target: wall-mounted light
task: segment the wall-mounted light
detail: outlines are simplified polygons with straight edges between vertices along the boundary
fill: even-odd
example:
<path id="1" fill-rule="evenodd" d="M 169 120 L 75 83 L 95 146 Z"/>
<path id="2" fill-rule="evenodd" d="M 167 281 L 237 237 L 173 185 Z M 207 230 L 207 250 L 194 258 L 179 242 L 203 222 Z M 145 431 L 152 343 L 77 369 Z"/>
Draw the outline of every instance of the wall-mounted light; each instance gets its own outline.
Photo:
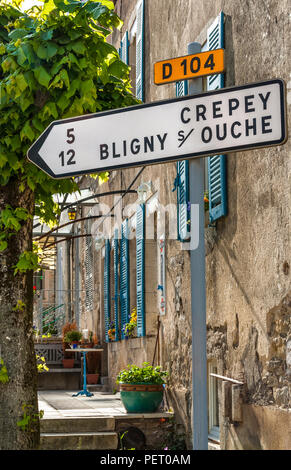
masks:
<path id="1" fill-rule="evenodd" d="M 138 197 L 138 202 L 141 204 L 145 203 L 148 198 L 152 192 L 152 183 L 150 182 L 144 182 L 138 187 L 137 191 Z"/>
<path id="2" fill-rule="evenodd" d="M 77 211 L 76 207 L 70 207 L 68 210 L 68 214 L 69 220 L 75 220 L 76 218 Z"/>

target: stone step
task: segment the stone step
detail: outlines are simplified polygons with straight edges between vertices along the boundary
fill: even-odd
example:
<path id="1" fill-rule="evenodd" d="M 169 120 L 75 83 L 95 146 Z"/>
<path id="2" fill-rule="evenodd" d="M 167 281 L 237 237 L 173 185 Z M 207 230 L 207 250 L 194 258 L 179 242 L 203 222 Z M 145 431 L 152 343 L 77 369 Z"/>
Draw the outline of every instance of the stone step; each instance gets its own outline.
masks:
<path id="1" fill-rule="evenodd" d="M 115 419 L 111 417 L 105 417 L 100 416 L 96 417 L 83 417 L 55 418 L 42 418 L 40 421 L 40 427 L 41 433 L 70 433 L 74 432 L 78 433 L 99 432 L 107 432 L 115 430 Z"/>
<path id="2" fill-rule="evenodd" d="M 116 450 L 118 447 L 118 434 L 115 432 L 78 432 L 74 433 L 73 432 L 67 433 L 40 433 L 40 449 L 43 450 L 97 450 Z"/>
<path id="3" fill-rule="evenodd" d="M 88 385 L 87 383 L 87 389 L 91 392 L 107 392 L 109 391 L 109 387 L 106 385 L 100 384 Z"/>

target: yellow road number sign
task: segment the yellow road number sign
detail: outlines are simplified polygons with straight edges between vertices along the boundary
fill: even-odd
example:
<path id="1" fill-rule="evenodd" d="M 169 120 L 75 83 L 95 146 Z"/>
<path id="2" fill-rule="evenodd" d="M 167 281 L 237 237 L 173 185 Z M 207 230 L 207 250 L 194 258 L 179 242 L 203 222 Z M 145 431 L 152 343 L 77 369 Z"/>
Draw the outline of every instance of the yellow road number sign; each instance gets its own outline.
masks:
<path id="1" fill-rule="evenodd" d="M 217 49 L 210 51 L 204 52 L 197 54 L 189 55 L 157 62 L 154 65 L 154 82 L 156 85 L 160 85 L 177 81 L 199 77 L 203 76 L 216 74 L 224 72 L 224 49 Z"/>

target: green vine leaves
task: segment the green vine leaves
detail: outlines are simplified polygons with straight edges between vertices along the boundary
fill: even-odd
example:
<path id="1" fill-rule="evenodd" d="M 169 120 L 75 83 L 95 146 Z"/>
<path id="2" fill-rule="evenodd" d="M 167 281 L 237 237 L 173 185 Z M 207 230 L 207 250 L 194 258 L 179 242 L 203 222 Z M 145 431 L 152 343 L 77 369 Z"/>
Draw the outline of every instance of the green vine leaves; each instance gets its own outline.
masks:
<path id="1" fill-rule="evenodd" d="M 74 179 L 54 180 L 28 161 L 26 157 L 27 150 L 52 121 L 95 112 L 137 104 L 138 100 L 131 94 L 129 75 L 129 67 L 121 61 L 115 48 L 106 40 L 114 28 L 119 28 L 122 23 L 114 11 L 114 3 L 108 0 L 43 0 L 43 8 L 35 7 L 24 13 L 19 10 L 20 0 L 3 0 L 0 6 L 0 187 L 7 185 L 15 176 L 20 183 L 19 188 L 23 192 L 27 187 L 35 193 L 35 214 L 27 214 L 24 209 L 7 206 L 2 211 L 0 217 L 0 251 L 7 248 L 7 239 L 20 229 L 20 225 L 30 216 L 37 215 L 47 224 L 56 224 L 59 209 L 53 199 L 53 194 L 63 194 L 78 191 L 78 186 Z M 108 173 L 99 174 L 100 181 L 106 181 Z"/>
<path id="2" fill-rule="evenodd" d="M 22 431 L 27 432 L 35 432 L 39 421 L 43 416 L 45 411 L 41 410 L 37 413 L 34 412 L 34 407 L 31 405 L 24 403 L 22 407 L 23 414 L 22 419 L 17 422 L 17 426 L 21 428 Z"/>
<path id="3" fill-rule="evenodd" d="M 7 369 L 2 358 L 0 356 L 0 383 L 5 384 L 9 382 L 9 378 Z"/>

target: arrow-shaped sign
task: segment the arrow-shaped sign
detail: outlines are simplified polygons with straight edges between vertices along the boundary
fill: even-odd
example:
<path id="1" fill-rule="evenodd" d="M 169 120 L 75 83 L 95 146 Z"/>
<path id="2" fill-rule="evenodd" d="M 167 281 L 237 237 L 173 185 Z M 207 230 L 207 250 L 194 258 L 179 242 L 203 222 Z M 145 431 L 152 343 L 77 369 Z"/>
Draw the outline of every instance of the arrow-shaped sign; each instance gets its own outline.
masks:
<path id="1" fill-rule="evenodd" d="M 287 139 L 285 109 L 285 86 L 283 81 L 278 79 L 265 82 L 214 91 L 192 96 L 140 105 L 52 122 L 49 126 L 28 151 L 28 158 L 39 167 L 55 179 L 116 169 L 178 160 L 283 144 Z"/>

